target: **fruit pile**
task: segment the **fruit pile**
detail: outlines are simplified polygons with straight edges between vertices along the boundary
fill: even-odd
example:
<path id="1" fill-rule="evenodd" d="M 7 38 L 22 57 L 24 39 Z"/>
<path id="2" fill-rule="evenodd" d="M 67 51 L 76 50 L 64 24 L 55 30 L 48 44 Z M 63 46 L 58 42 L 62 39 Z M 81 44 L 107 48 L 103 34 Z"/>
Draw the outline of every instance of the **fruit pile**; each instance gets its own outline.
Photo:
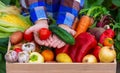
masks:
<path id="1" fill-rule="evenodd" d="M 104 39 L 103 44 L 99 43 L 97 45 L 97 42 L 95 38 L 92 34 L 88 33 L 89 32 L 81 33 L 76 39 L 75 37 L 75 41 L 76 41 L 74 45 L 70 45 L 68 44 L 61 48 L 51 48 L 44 46 L 38 45 L 38 44 L 34 42 L 33 37 L 31 35 L 33 34 L 27 35 L 20 31 L 16 31 L 10 36 L 10 40 L 11 46 L 5 56 L 6 61 L 12 63 L 17 63 L 15 62 L 24 63 L 39 63 L 50 62 L 70 63 L 74 62 L 93 63 L 104 62 L 109 63 L 114 61 L 116 57 L 116 53 L 113 46 L 114 46 L 114 42 L 112 38 L 109 37 L 105 38 Z M 29 35 L 29 38 L 25 38 L 28 37 Z M 103 36 L 102 34 L 101 38 Z M 105 32 L 108 30 L 104 31 Z"/>

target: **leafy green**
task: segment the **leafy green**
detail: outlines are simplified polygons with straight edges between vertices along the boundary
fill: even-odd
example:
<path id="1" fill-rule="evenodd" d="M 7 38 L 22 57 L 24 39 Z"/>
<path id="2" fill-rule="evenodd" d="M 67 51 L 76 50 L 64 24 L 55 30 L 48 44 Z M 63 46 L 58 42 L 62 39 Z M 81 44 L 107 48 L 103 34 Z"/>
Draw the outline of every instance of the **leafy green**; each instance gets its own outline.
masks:
<path id="1" fill-rule="evenodd" d="M 2 61 L 2 57 L 3 57 L 2 53 L 0 53 L 0 63 Z"/>
<path id="2" fill-rule="evenodd" d="M 0 38 L 5 38 L 9 37 L 12 33 L 10 33 L 0 32 Z"/>
<path id="3" fill-rule="evenodd" d="M 1 1 L 6 5 L 14 5 L 18 7 L 20 7 L 20 2 L 19 1 L 21 0 L 0 0 Z"/>
<path id="4" fill-rule="evenodd" d="M 6 54 L 5 53 L 7 52 L 8 42 L 8 38 L 0 38 L 0 53 Z"/>
<path id="5" fill-rule="evenodd" d="M 7 52 L 8 42 L 9 38 L 0 38 L 0 53 L 6 54 L 5 53 Z"/>
<path id="6" fill-rule="evenodd" d="M 120 32 L 119 32 L 116 38 L 119 42 L 120 40 Z"/>
<path id="7" fill-rule="evenodd" d="M 100 5 L 102 4 L 104 0 L 85 0 L 84 8 L 85 7 L 86 8 L 90 8 L 88 7 Z"/>
<path id="8" fill-rule="evenodd" d="M 120 53 L 117 53 L 117 58 L 116 56 L 117 60 L 118 61 L 120 62 Z"/>
<path id="9" fill-rule="evenodd" d="M 101 18 L 101 16 L 105 15 L 109 15 L 110 13 L 109 12 L 105 7 L 101 6 L 92 6 L 89 8 L 85 8 L 80 10 L 79 15 L 86 15 L 93 18 L 95 22 L 99 19 Z"/>
<path id="10" fill-rule="evenodd" d="M 84 8 L 86 8 L 86 9 L 90 8 L 94 6 L 99 6 L 104 7 L 108 10 L 110 15 L 113 17 L 114 21 L 115 22 L 111 25 L 113 26 L 109 25 L 112 27 L 115 32 L 115 39 L 114 37 L 115 43 L 114 44 L 117 54 L 117 61 L 120 61 L 120 0 L 85 0 L 85 3 Z M 101 11 L 97 11 L 95 15 L 94 13 L 94 19 L 96 16 L 97 14 L 98 16 Z M 86 10 L 85 9 L 80 13 L 86 13 Z"/>
<path id="11" fill-rule="evenodd" d="M 115 41 L 115 47 L 119 52 L 120 50 L 120 41 L 116 40 Z"/>
<path id="12" fill-rule="evenodd" d="M 0 63 L 0 73 L 6 73 L 6 61 L 4 59 L 3 57 L 3 59 Z"/>
<path id="13" fill-rule="evenodd" d="M 3 47 L 7 47 L 8 45 L 9 38 L 0 38 L 0 46 Z"/>
<path id="14" fill-rule="evenodd" d="M 0 53 L 1 53 L 5 54 L 7 51 L 7 47 L 1 47 L 0 45 Z"/>
<path id="15" fill-rule="evenodd" d="M 21 0 L 11 0 L 10 5 L 17 5 L 15 6 L 20 7 L 20 2 L 19 1 Z"/>
<path id="16" fill-rule="evenodd" d="M 87 8 L 91 7 L 92 6 L 100 6 L 98 5 L 102 6 L 101 5 L 106 7 L 107 8 L 111 7 L 113 4 L 117 6 L 118 7 L 120 7 L 120 0 L 85 0 L 85 2 L 84 7 Z"/>
<path id="17" fill-rule="evenodd" d="M 1 32 L 0 35 L 1 36 L 0 39 L 0 73 L 6 73 L 6 62 L 4 58 L 5 53 L 7 52 L 8 42 L 9 38 L 8 37 L 6 38 L 2 38 L 9 35 L 9 32 L 8 34 L 4 33 Z M 2 4 L 0 4 L 0 9 L 5 9 L 6 5 L 17 5 L 15 6 L 20 7 L 20 3 L 19 0 L 0 0 L 1 1 L 5 4 L 0 3 Z M 9 25 L 10 25 L 10 24 L 9 23 Z"/>
<path id="18" fill-rule="evenodd" d="M 112 0 L 112 3 L 117 6 L 120 7 L 120 0 Z"/>
<path id="19" fill-rule="evenodd" d="M 112 0 L 104 0 L 104 1 L 101 5 L 109 9 L 112 5 Z"/>
<path id="20" fill-rule="evenodd" d="M 2 60 L 0 62 L 0 73 L 6 73 L 6 62 L 4 58 L 5 53 L 7 52 L 8 42 L 9 38 L 0 38 L 0 53 L 1 57 L 0 57 Z"/>
<path id="21" fill-rule="evenodd" d="M 29 15 L 27 16 L 19 15 L 20 18 L 27 24 L 31 26 L 32 25 L 33 25 L 32 21 L 30 20 L 30 16 Z"/>
<path id="22" fill-rule="evenodd" d="M 116 15 L 117 17 L 116 16 L 116 21 L 120 23 L 120 8 L 118 8 L 118 14 Z"/>
<path id="23" fill-rule="evenodd" d="M 11 0 L 0 0 L 1 1 L 5 4 L 8 5 L 10 4 Z"/>

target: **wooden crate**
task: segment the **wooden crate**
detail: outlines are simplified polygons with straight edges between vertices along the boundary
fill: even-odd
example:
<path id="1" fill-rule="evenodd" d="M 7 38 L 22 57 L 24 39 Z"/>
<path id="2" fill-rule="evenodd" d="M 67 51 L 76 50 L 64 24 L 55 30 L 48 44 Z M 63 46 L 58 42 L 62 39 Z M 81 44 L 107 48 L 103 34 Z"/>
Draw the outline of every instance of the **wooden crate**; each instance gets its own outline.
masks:
<path id="1" fill-rule="evenodd" d="M 116 62 L 112 63 L 97 63 L 93 64 L 79 63 L 66 63 L 68 64 L 64 63 L 47 63 L 37 64 L 33 64 L 25 63 L 27 64 L 21 63 L 6 63 L 6 73 L 116 73 Z"/>
<path id="2" fill-rule="evenodd" d="M 41 63 L 37 64 L 39 63 L 35 64 L 34 62 L 34 64 L 26 63 L 6 63 L 6 73 L 116 73 L 116 61 L 112 62 L 114 63 L 96 63 L 92 64 L 82 63 Z M 9 49 L 11 46 L 11 45 L 9 42 L 8 49 L 9 51 Z"/>

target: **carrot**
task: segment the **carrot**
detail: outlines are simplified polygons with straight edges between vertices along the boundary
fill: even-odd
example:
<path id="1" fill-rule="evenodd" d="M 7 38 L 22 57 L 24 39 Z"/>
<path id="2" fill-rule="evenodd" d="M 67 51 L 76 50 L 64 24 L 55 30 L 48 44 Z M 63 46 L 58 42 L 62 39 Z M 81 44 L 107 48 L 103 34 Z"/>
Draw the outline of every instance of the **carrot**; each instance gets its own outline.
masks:
<path id="1" fill-rule="evenodd" d="M 75 18 L 73 25 L 72 24 L 72 29 L 74 29 L 75 30 L 78 24 L 79 20 L 78 18 Z"/>
<path id="2" fill-rule="evenodd" d="M 81 17 L 78 23 L 78 25 L 76 29 L 76 33 L 74 37 L 77 37 L 80 33 L 85 32 L 86 32 L 88 28 L 91 24 L 91 18 L 89 16 L 85 15 Z"/>
<path id="3" fill-rule="evenodd" d="M 104 7 L 99 6 L 96 6 L 92 7 L 88 9 L 84 9 L 79 12 L 79 14 L 83 15 L 83 14 L 85 15 L 81 17 L 76 28 L 76 33 L 74 37 L 76 38 L 80 33 L 85 32 L 87 31 L 88 27 L 92 25 L 93 24 L 95 19 L 97 19 L 97 17 L 103 14 L 108 14 L 108 13 Z M 92 17 L 92 18 L 91 19 L 91 17 Z"/>

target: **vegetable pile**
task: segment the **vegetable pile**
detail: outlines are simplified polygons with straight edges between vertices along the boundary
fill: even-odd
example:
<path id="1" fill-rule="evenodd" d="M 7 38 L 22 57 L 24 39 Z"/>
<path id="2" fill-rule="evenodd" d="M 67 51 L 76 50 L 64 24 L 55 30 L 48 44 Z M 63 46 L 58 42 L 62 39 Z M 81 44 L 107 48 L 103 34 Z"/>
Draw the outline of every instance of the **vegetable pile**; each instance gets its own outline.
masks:
<path id="1" fill-rule="evenodd" d="M 68 63 L 72 63 L 76 62 L 83 63 L 101 63 L 99 62 L 106 63 L 113 63 L 116 58 L 116 52 L 114 47 L 115 47 L 116 29 L 118 25 L 118 23 L 114 20 L 109 12 L 105 7 L 101 6 L 94 6 L 86 9 L 82 9 L 79 13 L 79 18 L 76 18 L 77 21 L 74 22 L 72 28 L 77 31 L 76 32 L 75 36 L 73 36 L 63 29 L 59 27 L 56 25 L 54 20 L 52 19 L 52 22 L 49 23 L 49 29 L 42 28 L 39 32 L 39 35 L 38 35 L 41 40 L 45 40 L 46 39 L 52 34 L 56 34 L 60 39 L 64 41 L 67 45 L 61 48 L 52 48 L 45 46 L 39 45 L 34 42 L 34 38 L 33 33 L 27 34 L 21 31 L 16 31 L 11 34 L 10 39 L 11 46 L 7 52 L 5 56 L 6 61 L 12 63 L 17 63 L 15 62 L 24 63 L 44 63 L 49 62 Z M 53 22 L 54 21 L 54 24 L 52 24 Z M 44 34 L 43 32 L 44 30 Z M 17 39 L 16 37 L 17 35 Z"/>
<path id="2" fill-rule="evenodd" d="M 15 6 L 8 6 L 3 3 L 0 0 L 0 39 L 3 39 L 7 44 L 8 40 L 9 37 L 11 45 L 11 46 L 7 52 L 6 54 L 6 50 L 2 47 L 2 50 L 0 47 L 0 52 L 4 53 L 5 54 L 5 58 L 7 62 L 14 63 L 18 62 L 21 63 L 44 63 L 48 62 L 67 63 L 76 63 L 74 62 L 83 63 L 101 63 L 99 62 L 106 63 L 110 63 L 114 62 L 115 59 L 120 60 L 120 16 L 119 18 L 120 13 L 118 13 L 118 17 L 113 16 L 113 12 L 112 14 L 111 11 L 112 9 L 108 9 L 114 4 L 115 8 L 113 8 L 113 10 L 115 10 L 120 11 L 120 8 L 117 9 L 116 3 L 117 2 L 113 1 L 113 4 L 109 6 L 105 6 L 103 3 L 107 1 L 101 0 L 97 1 L 99 0 L 94 1 L 86 0 L 84 8 L 80 10 L 79 15 L 75 20 L 72 26 L 72 27 L 76 32 L 75 36 L 73 36 L 63 29 L 55 25 L 55 21 L 56 22 L 53 18 L 49 17 L 49 29 L 46 29 L 42 28 L 39 32 L 39 37 L 42 41 L 43 40 L 47 39 L 51 34 L 55 34 L 62 40 L 67 44 L 64 47 L 60 48 L 52 48 L 45 46 L 39 45 L 34 42 L 34 38 L 33 33 L 27 34 L 24 33 L 31 25 L 32 24 L 29 18 L 29 16 L 24 16 L 20 14 L 21 12 L 20 8 L 18 8 Z M 93 5 L 91 2 L 93 1 Z"/>

